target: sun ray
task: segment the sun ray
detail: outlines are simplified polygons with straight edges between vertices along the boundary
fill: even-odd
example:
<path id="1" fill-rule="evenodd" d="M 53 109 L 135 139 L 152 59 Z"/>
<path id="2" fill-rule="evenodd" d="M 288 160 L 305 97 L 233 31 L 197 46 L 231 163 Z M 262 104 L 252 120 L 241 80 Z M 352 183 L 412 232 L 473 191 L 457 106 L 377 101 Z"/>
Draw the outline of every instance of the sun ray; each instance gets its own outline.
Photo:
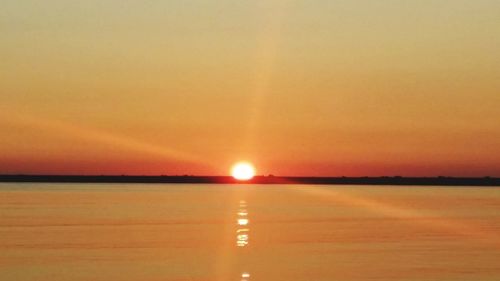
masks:
<path id="1" fill-rule="evenodd" d="M 276 58 L 280 41 L 283 25 L 289 0 L 279 0 L 262 3 L 260 8 L 265 12 L 262 14 L 263 20 L 261 33 L 259 34 L 255 56 L 255 75 L 254 88 L 251 94 L 248 106 L 249 113 L 246 128 L 246 137 L 244 138 L 243 151 L 250 151 L 256 146 L 255 142 L 255 138 L 257 134 L 257 128 L 261 121 L 262 110 L 265 102 L 265 98 L 269 93 L 270 84 L 276 63 Z"/>
<path id="2" fill-rule="evenodd" d="M 303 193 L 339 204 L 345 204 L 369 210 L 375 213 L 389 217 L 399 219 L 403 219 L 403 221 L 417 224 L 421 226 L 451 232 L 462 236 L 480 240 L 500 249 L 500 239 L 499 234 L 483 230 L 479 227 L 469 222 L 459 221 L 460 220 L 445 217 L 434 214 L 428 214 L 421 212 L 417 209 L 407 208 L 391 204 L 368 198 L 362 197 L 336 190 L 330 187 L 310 186 L 297 189 Z"/>
<path id="3" fill-rule="evenodd" d="M 161 145 L 143 141 L 132 137 L 86 127 L 72 123 L 66 122 L 56 119 L 25 114 L 22 115 L 10 112 L 8 113 L 4 111 L 1 114 L 8 118 L 9 122 L 14 122 L 32 127 L 38 130 L 42 129 L 48 131 L 78 139 L 96 143 L 100 143 L 114 146 L 125 150 L 129 150 L 163 157 L 169 159 L 194 163 L 203 164 L 207 166 L 212 165 L 210 162 L 198 156 L 175 149 L 171 148 L 166 145 Z"/>

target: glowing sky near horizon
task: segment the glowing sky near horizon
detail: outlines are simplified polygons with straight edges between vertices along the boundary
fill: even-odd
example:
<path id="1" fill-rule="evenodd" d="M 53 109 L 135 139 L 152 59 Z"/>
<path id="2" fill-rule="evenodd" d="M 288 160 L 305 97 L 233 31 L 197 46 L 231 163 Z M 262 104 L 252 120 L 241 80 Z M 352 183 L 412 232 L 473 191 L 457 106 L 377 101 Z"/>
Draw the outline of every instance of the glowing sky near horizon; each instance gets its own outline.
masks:
<path id="1" fill-rule="evenodd" d="M 500 176 L 500 16 L 500 1 L 468 0 L 402 1 L 398 0 L 364 1 L 114 1 L 24 1 L 4 0 L 0 12 L 0 173 L 130 174 L 227 174 L 228 167 L 237 159 L 248 159 L 264 174 L 287 175 L 409 175 Z"/>

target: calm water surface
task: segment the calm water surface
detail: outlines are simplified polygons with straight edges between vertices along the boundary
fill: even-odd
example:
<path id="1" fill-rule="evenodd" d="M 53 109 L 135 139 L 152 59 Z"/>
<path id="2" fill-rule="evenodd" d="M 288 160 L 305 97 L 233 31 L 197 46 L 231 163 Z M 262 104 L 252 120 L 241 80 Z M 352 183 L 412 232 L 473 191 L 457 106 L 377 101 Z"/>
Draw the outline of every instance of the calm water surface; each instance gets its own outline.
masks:
<path id="1" fill-rule="evenodd" d="M 232 280 L 236 281 L 279 280 L 309 281 L 336 280 L 500 280 L 500 188 L 456 187 L 412 187 L 302 186 L 131 184 L 0 184 L 0 281 L 113 280 L 155 281 L 164 280 Z"/>

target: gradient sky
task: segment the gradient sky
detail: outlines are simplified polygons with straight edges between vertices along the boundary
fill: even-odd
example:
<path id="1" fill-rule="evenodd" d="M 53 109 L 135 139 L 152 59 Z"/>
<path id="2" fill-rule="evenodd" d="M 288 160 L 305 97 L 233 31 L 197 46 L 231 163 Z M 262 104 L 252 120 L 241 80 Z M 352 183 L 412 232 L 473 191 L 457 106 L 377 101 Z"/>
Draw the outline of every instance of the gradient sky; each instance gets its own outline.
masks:
<path id="1" fill-rule="evenodd" d="M 68 1 L 2 0 L 0 13 L 0 173 L 131 174 L 227 174 L 232 163 L 241 159 L 254 162 L 259 174 L 292 175 L 405 175 L 500 176 L 500 1 L 475 0 L 293 1 L 179 1 Z"/>

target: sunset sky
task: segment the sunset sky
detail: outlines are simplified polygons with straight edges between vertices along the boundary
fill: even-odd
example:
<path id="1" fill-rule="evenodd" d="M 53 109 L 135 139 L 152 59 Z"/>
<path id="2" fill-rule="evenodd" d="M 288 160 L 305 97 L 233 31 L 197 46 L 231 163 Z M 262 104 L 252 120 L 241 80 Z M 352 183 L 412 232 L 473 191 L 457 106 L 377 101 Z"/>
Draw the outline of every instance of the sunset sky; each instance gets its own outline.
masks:
<path id="1" fill-rule="evenodd" d="M 132 1 L 4 0 L 0 5 L 0 173 L 53 174 L 171 174 L 226 175 L 235 161 L 246 160 L 255 164 L 258 174 L 329 176 L 391 175 L 414 176 L 500 176 L 500 1 L 475 0 L 293 1 L 201 1 Z"/>

